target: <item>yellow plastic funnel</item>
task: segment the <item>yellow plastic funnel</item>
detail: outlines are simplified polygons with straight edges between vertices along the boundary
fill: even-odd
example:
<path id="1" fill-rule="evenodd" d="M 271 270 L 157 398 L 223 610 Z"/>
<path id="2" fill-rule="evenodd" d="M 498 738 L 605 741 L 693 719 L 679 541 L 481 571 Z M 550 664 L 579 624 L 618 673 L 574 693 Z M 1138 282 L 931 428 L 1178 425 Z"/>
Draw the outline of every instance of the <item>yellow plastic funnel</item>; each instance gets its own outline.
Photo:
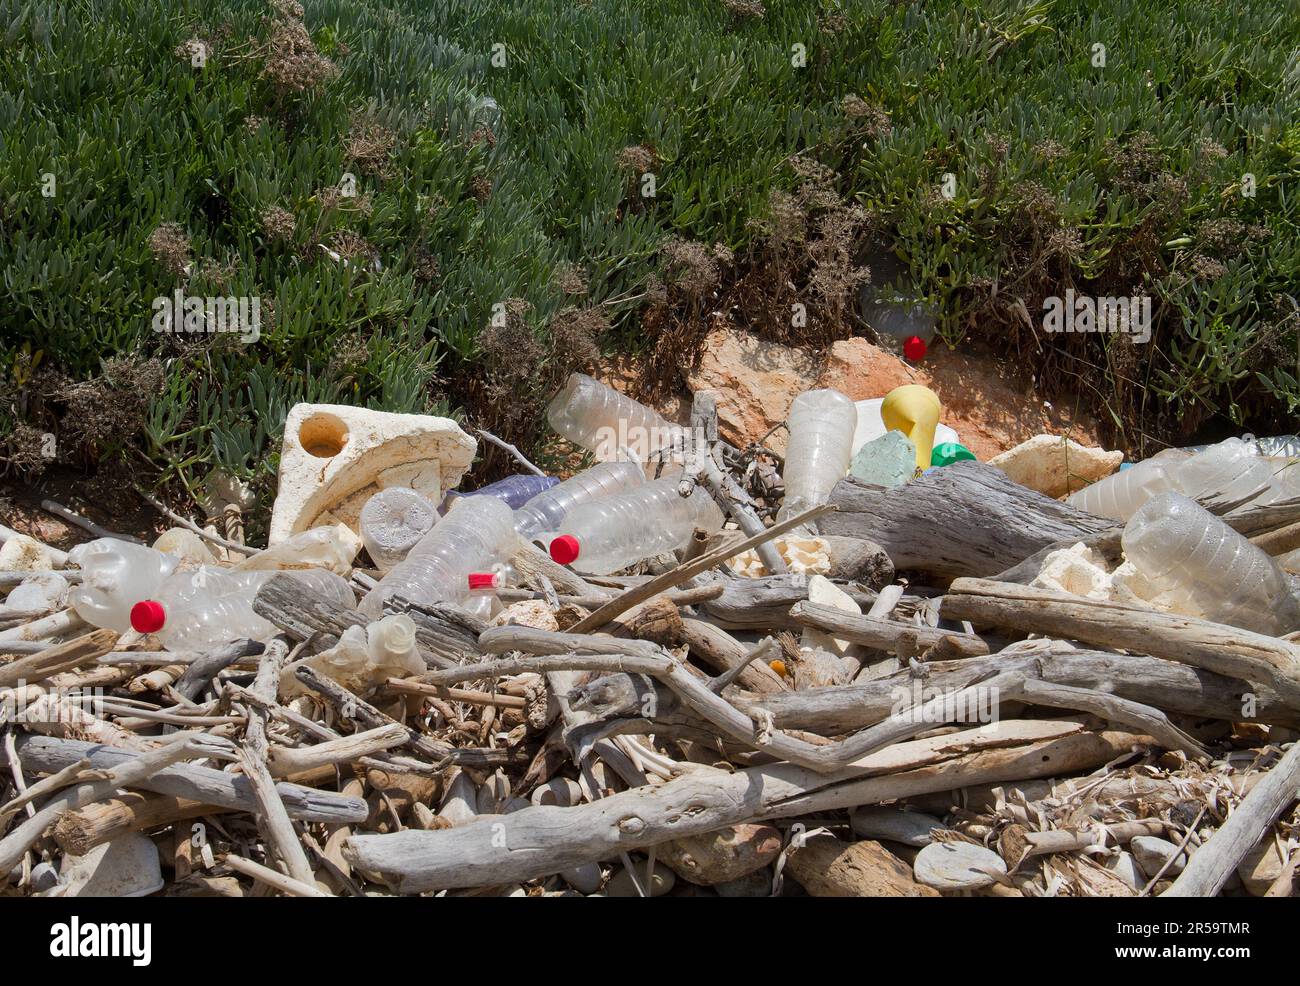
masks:
<path id="1" fill-rule="evenodd" d="M 936 394 L 926 387 L 919 385 L 907 385 L 896 388 L 885 397 L 881 406 L 881 416 L 886 429 L 901 431 L 915 446 L 917 467 L 923 470 L 930 467 L 936 429 L 941 411 L 941 403 Z"/>

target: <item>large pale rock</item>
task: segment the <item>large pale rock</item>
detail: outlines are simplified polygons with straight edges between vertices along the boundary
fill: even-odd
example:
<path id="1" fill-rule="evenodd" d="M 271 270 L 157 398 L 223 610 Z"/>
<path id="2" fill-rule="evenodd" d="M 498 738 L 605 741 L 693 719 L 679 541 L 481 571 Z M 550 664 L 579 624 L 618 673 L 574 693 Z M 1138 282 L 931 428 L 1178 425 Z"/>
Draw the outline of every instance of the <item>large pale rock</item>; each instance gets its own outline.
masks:
<path id="1" fill-rule="evenodd" d="M 821 575 L 812 575 L 808 582 L 808 599 L 810 603 L 833 607 L 851 615 L 861 615 L 861 608 L 850 595 Z M 826 651 L 838 657 L 845 657 L 851 643 L 837 639 L 822 631 L 806 628 L 802 633 L 801 647 Z"/>
<path id="2" fill-rule="evenodd" d="M 13 571 L 37 571 L 58 568 L 55 552 L 49 547 L 26 535 L 14 534 L 0 546 L 0 570 Z"/>
<path id="3" fill-rule="evenodd" d="M 457 485 L 473 459 L 477 443 L 452 420 L 440 417 L 389 413 L 342 405 L 298 404 L 287 415 L 281 455 L 278 489 L 267 542 L 272 546 L 321 522 L 343 523 L 356 531 L 361 506 L 374 492 L 395 484 L 412 487 L 436 504 L 444 491 Z"/>
<path id="4" fill-rule="evenodd" d="M 706 338 L 699 366 L 687 379 L 692 392 L 709 389 L 718 391 L 717 406 L 720 435 L 726 440 L 738 446 L 760 439 L 775 426 L 784 420 L 796 395 L 815 386 L 817 364 L 814 358 L 805 352 L 762 340 L 741 331 L 720 328 Z M 769 437 L 766 444 L 779 454 L 783 454 L 787 435 L 783 429 Z"/>
<path id="5" fill-rule="evenodd" d="M 1062 497 L 1114 473 L 1123 459 L 1123 452 L 1085 446 L 1067 438 L 1046 434 L 1040 434 L 989 460 L 989 464 L 1002 470 L 1014 481 L 1053 498 Z"/>
<path id="6" fill-rule="evenodd" d="M 753 823 L 747 823 L 727 827 L 710 833 L 678 839 L 659 846 L 656 851 L 657 857 L 680 877 L 694 884 L 710 886 L 737 880 L 768 865 L 779 855 L 781 848 L 781 832 L 773 826 Z"/>
<path id="7" fill-rule="evenodd" d="M 1253 896 L 1262 897 L 1281 875 L 1286 864 L 1284 854 L 1279 848 L 1277 841 L 1270 831 L 1239 863 L 1236 871 L 1247 891 Z"/>

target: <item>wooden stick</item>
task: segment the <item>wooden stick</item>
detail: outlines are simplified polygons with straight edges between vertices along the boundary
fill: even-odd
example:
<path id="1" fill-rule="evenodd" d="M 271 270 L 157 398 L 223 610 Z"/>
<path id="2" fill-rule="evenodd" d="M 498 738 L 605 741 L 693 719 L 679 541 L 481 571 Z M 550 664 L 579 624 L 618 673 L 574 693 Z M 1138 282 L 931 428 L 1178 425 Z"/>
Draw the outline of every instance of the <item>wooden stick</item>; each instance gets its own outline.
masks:
<path id="1" fill-rule="evenodd" d="M 405 725 L 395 723 L 310 746 L 297 747 L 271 746 L 269 754 L 269 766 L 272 774 L 281 777 L 317 768 L 325 765 L 350 763 L 372 754 L 381 752 L 406 744 L 408 740 Z"/>
<path id="2" fill-rule="evenodd" d="M 1300 743 L 1295 743 L 1277 764 L 1273 766 L 1237 806 L 1210 840 L 1194 853 L 1183 872 L 1162 896 L 1177 897 L 1214 897 L 1235 871 L 1238 864 L 1259 841 L 1287 807 L 1296 800 L 1300 789 Z"/>
<path id="3" fill-rule="evenodd" d="M 110 629 L 100 629 L 63 643 L 49 646 L 37 653 L 0 666 L 0 687 L 10 687 L 21 683 L 36 684 L 53 675 L 93 661 L 111 651 L 118 641 L 118 635 Z"/>
<path id="4" fill-rule="evenodd" d="M 269 742 L 266 732 L 266 711 L 254 705 L 250 708 L 241 750 L 241 762 L 259 805 L 258 823 L 276 854 L 294 879 L 311 886 L 314 874 L 285 806 L 278 793 L 269 766 Z M 258 673 L 249 691 L 265 702 L 275 702 L 281 672 L 288 659 L 288 645 L 278 636 L 267 645 L 261 657 Z"/>
<path id="5" fill-rule="evenodd" d="M 835 510 L 833 505 L 823 504 L 756 534 L 733 546 L 727 546 L 677 567 L 621 594 L 573 626 L 570 631 L 575 634 L 588 633 L 603 626 L 619 614 L 663 591 L 674 588 L 689 579 L 722 563 L 737 554 L 766 542 L 777 536 Z"/>
<path id="6" fill-rule="evenodd" d="M 76 856 L 84 855 L 93 848 L 127 832 L 147 830 L 206 815 L 223 813 L 230 809 L 174 796 L 132 791 L 64 813 L 56 823 L 52 835 L 59 847 L 69 854 Z"/>
<path id="7" fill-rule="evenodd" d="M 1029 679 L 1025 684 L 1023 692 L 1024 699 L 1031 703 L 1044 706 L 1090 712 L 1121 724 L 1135 727 L 1155 738 L 1171 750 L 1180 750 L 1194 757 L 1208 757 L 1208 753 L 1196 739 L 1171 723 L 1163 712 L 1153 707 L 1094 690 Z"/>
<path id="8" fill-rule="evenodd" d="M 478 705 L 490 705 L 498 708 L 515 709 L 523 709 L 527 707 L 527 701 L 522 697 L 443 687 L 400 678 L 388 678 L 385 684 L 386 689 L 407 694 L 428 695 L 449 701 L 462 702 Z"/>
<path id="9" fill-rule="evenodd" d="M 180 734 L 173 741 L 162 747 L 141 754 L 131 762 L 109 771 L 107 778 L 93 783 L 79 784 L 62 792 L 53 798 L 0 842 L 0 874 L 7 874 L 22 858 L 28 849 L 60 815 L 88 803 L 114 795 L 119 787 L 128 787 L 146 780 L 161 770 L 186 757 L 194 755 L 194 735 Z"/>
<path id="10" fill-rule="evenodd" d="M 1283 640 L 1196 618 L 1155 611 L 1123 603 L 1090 599 L 1061 592 L 1009 583 L 964 578 L 956 580 L 940 606 L 944 618 L 968 620 L 981 626 L 1002 625 L 1025 631 L 1120 648 L 1180 662 L 1225 675 L 1266 683 L 1300 709 L 1300 646 Z"/>
<path id="11" fill-rule="evenodd" d="M 8 803 L 0 807 L 0 831 L 4 830 L 11 819 L 23 806 L 30 806 L 35 800 L 75 782 L 78 777 L 90 764 L 89 760 L 82 759 L 24 789 Z M 29 809 L 29 815 L 35 812 Z"/>
<path id="12" fill-rule="evenodd" d="M 224 865 L 244 875 L 249 876 L 269 887 L 291 896 L 302 897 L 332 897 L 333 895 L 322 890 L 314 883 L 314 876 L 307 881 L 287 876 L 277 871 L 235 854 L 227 854 L 220 859 Z"/>
<path id="13" fill-rule="evenodd" d="M 239 811 L 254 813 L 259 809 L 247 778 L 220 770 L 191 764 L 174 764 L 136 783 L 139 788 Z M 112 770 L 143 755 L 137 752 L 76 740 L 32 735 L 19 738 L 17 747 L 25 768 L 51 774 L 82 758 L 89 758 L 93 769 Z M 275 786 L 291 817 L 307 821 L 338 822 L 357 822 L 369 817 L 369 808 L 366 801 L 281 781 Z"/>
<path id="14" fill-rule="evenodd" d="M 802 601 L 791 607 L 790 615 L 798 624 L 823 631 L 838 639 L 894 653 L 901 637 L 911 639 L 921 651 L 938 645 L 946 640 L 948 645 L 956 648 L 958 655 L 971 657 L 987 655 L 990 649 L 984 640 L 975 635 L 852 614 L 831 606 Z"/>
<path id="15" fill-rule="evenodd" d="M 1041 720 L 1030 722 L 1003 721 L 995 726 L 898 744 L 834 775 L 817 774 L 789 764 L 755 766 L 731 773 L 698 766 L 664 785 L 636 788 L 572 808 L 536 806 L 442 830 L 414 830 L 382 835 L 354 835 L 346 841 L 343 854 L 355 870 L 373 875 L 404 893 L 522 881 L 609 858 L 619 853 L 762 818 L 785 817 L 879 802 L 958 786 L 1039 777 L 1088 769 L 1127 752 L 1138 738 L 1126 733 L 1089 733 L 1076 723 Z"/>
<path id="16" fill-rule="evenodd" d="M 61 518 L 86 531 L 96 538 L 103 538 L 119 540 L 142 545 L 146 542 L 135 536 L 122 534 L 105 529 L 54 500 L 46 498 L 39 501 L 41 509 Z"/>
<path id="17" fill-rule="evenodd" d="M 137 484 L 134 488 L 137 494 L 155 509 L 174 522 L 196 534 L 200 537 L 226 549 L 240 553 L 247 556 L 258 554 L 263 550 L 224 539 L 204 529 L 187 518 L 171 510 Z"/>
<path id="18" fill-rule="evenodd" d="M 0 652 L 4 643 L 10 641 L 29 641 L 44 640 L 62 634 L 82 629 L 88 625 L 73 610 L 67 609 L 20 626 L 0 631 Z"/>
<path id="19" fill-rule="evenodd" d="M 506 442 L 485 429 L 477 428 L 477 433 L 485 440 L 509 453 L 520 465 L 535 475 L 545 477 L 546 473 L 535 465 L 514 445 Z"/>
<path id="20" fill-rule="evenodd" d="M 1167 830 L 1169 824 L 1158 818 L 1153 818 L 1076 828 L 1055 829 L 1044 831 L 1031 831 L 1023 825 L 1013 823 L 999 834 L 999 850 L 1007 864 L 1008 870 L 1013 871 L 1027 859 L 1035 856 L 1078 851 L 1092 846 L 1123 845 L 1140 835 L 1159 836 Z"/>

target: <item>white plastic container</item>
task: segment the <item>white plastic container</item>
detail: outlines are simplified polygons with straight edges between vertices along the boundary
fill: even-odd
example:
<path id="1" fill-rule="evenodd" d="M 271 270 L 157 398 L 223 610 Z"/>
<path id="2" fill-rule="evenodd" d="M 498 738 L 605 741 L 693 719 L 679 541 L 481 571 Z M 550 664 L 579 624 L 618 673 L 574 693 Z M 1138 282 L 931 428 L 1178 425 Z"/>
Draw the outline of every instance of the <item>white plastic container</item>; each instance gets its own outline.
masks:
<path id="1" fill-rule="evenodd" d="M 611 461 L 629 456 L 645 463 L 658 452 L 683 447 L 689 434 L 687 430 L 669 422 L 655 411 L 587 375 L 574 373 L 547 407 L 547 418 L 552 428 L 563 437 L 592 452 L 603 461 Z"/>
<path id="2" fill-rule="evenodd" d="M 1096 516 L 1122 521 L 1126 521 L 1144 504 L 1154 496 L 1177 489 L 1166 463 L 1155 459 L 1146 459 L 1086 487 L 1069 496 L 1066 503 Z"/>
<path id="3" fill-rule="evenodd" d="M 203 566 L 193 569 L 178 569 L 165 579 L 153 595 L 134 604 L 130 611 L 131 625 L 138 632 L 156 634 L 166 649 L 174 651 L 205 650 L 240 638 L 263 639 L 274 634 L 277 628 L 254 611 L 253 604 L 257 591 L 271 578 L 281 575 L 303 582 L 312 596 L 346 608 L 355 607 L 355 597 L 346 580 L 324 569 L 308 569 L 285 572 L 269 571 L 241 571 Z"/>
<path id="4" fill-rule="evenodd" d="M 615 461 L 597 464 L 533 498 L 515 511 L 515 528 L 521 537 L 528 539 L 541 532 L 559 530 L 567 513 L 578 506 L 604 496 L 637 487 L 645 482 L 644 470 L 638 461 Z"/>
<path id="5" fill-rule="evenodd" d="M 1279 636 L 1300 628 L 1300 605 L 1289 591 L 1289 580 L 1271 557 L 1194 501 L 1178 493 L 1165 492 L 1145 503 L 1128 522 L 1121 539 L 1125 556 L 1176 610 L 1267 635 Z"/>
<path id="6" fill-rule="evenodd" d="M 670 477 L 649 482 L 631 490 L 606 496 L 577 507 L 568 513 L 560 531 L 541 537 L 548 543 L 551 557 L 560 564 L 572 564 L 577 571 L 597 575 L 613 573 L 652 556 L 678 548 L 685 544 L 697 527 L 713 532 L 720 530 L 724 520 L 723 514 L 706 490 L 696 486 L 688 498 L 678 494 L 679 479 Z"/>
<path id="7" fill-rule="evenodd" d="M 518 543 L 513 513 L 505 503 L 495 497 L 481 496 L 458 499 L 447 513 L 424 537 L 367 595 L 359 608 L 362 613 L 373 618 L 382 615 L 384 602 L 399 594 L 414 603 L 426 605 L 437 602 L 462 603 L 468 594 L 467 579 L 470 572 L 489 570 L 493 563 L 509 560 Z"/>
<path id="8" fill-rule="evenodd" d="M 387 572 L 401 562 L 438 521 L 437 511 L 429 501 L 415 490 L 405 487 L 389 487 L 369 498 L 360 511 L 359 525 L 362 541 L 370 557 L 381 572 Z"/>
<path id="9" fill-rule="evenodd" d="M 153 597 L 167 577 L 175 570 L 180 559 L 144 546 L 112 538 L 103 538 L 78 545 L 69 552 L 68 561 L 82 570 L 82 581 L 69 592 L 69 602 L 78 615 L 93 626 L 124 633 L 131 628 L 131 609 L 139 601 Z"/>
<path id="10" fill-rule="evenodd" d="M 777 518 L 780 522 L 827 501 L 834 485 L 845 476 L 851 462 L 853 438 L 857 424 L 857 409 L 849 398 L 832 388 L 804 392 L 794 400 L 787 419 L 789 432 L 784 472 L 785 497 Z"/>

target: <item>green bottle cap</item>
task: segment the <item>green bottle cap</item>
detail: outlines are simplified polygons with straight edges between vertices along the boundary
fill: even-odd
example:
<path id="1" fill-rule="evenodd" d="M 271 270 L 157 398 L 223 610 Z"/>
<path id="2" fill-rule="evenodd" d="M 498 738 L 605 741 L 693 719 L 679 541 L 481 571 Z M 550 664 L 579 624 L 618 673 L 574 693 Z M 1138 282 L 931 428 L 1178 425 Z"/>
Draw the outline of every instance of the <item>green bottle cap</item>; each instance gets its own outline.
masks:
<path id="1" fill-rule="evenodd" d="M 967 460 L 975 461 L 977 457 L 968 449 L 959 443 L 947 442 L 934 447 L 932 455 L 932 466 L 946 466 L 958 461 Z"/>

